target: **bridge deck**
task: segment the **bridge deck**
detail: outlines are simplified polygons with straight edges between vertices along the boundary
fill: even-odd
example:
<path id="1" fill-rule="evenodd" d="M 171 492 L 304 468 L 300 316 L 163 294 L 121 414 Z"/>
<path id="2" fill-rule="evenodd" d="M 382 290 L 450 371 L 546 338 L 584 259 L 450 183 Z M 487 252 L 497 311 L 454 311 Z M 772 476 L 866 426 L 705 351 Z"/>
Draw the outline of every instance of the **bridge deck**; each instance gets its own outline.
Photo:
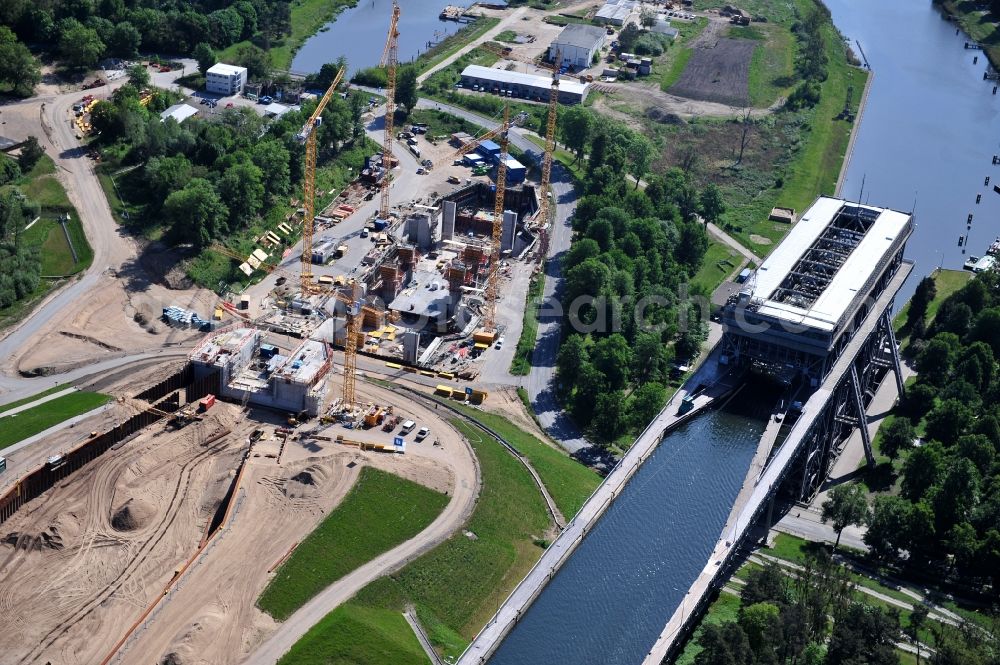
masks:
<path id="1" fill-rule="evenodd" d="M 731 391 L 733 386 L 726 383 L 717 360 L 718 346 L 700 367 L 677 392 L 655 419 L 651 422 L 576 515 L 547 549 L 536 564 L 514 590 L 491 620 L 479 633 L 458 661 L 458 665 L 468 665 L 485 663 L 559 569 L 584 538 L 639 467 L 653 451 L 663 438 L 665 433 L 710 407 L 716 400 Z M 679 414 L 678 409 L 684 397 L 700 386 L 708 386 L 694 399 L 694 409 L 684 414 Z"/>
<path id="2" fill-rule="evenodd" d="M 706 599 L 718 576 L 774 490 L 778 486 L 816 417 L 821 414 L 827 401 L 847 372 L 862 346 L 876 328 L 884 311 L 889 308 L 896 294 L 912 271 L 913 263 L 904 261 L 887 287 L 877 299 L 867 317 L 818 389 L 810 397 L 803 407 L 802 413 L 782 445 L 762 473 L 755 466 L 765 445 L 760 446 L 722 533 L 705 567 L 671 617 L 644 661 L 643 665 L 659 665 L 671 651 L 679 636 L 683 635 L 689 621 Z"/>

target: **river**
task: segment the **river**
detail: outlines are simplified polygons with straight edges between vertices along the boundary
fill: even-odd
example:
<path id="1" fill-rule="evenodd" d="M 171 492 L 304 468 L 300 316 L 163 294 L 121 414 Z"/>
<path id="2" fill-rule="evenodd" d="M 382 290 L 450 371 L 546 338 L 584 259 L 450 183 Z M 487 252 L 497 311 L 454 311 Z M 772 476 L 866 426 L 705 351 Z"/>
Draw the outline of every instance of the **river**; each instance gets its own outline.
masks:
<path id="1" fill-rule="evenodd" d="M 360 69 L 378 65 L 386 41 L 391 13 L 392 0 L 361 0 L 357 6 L 344 10 L 320 32 L 311 37 L 296 54 L 292 64 L 292 71 L 315 72 L 324 64 L 345 55 L 349 64 L 349 76 Z M 400 62 L 408 62 L 427 49 L 427 42 L 439 40 L 461 28 L 463 24 L 439 19 L 440 11 L 449 4 L 460 5 L 454 0 L 402 0 L 399 25 L 398 56 Z"/>
<path id="2" fill-rule="evenodd" d="M 992 240 L 999 234 L 1000 196 L 983 183 L 988 175 L 1000 185 L 1000 166 L 991 165 L 992 156 L 1000 153 L 1000 95 L 992 96 L 993 82 L 982 81 L 987 65 L 985 54 L 962 47 L 968 39 L 927 0 L 826 0 L 836 24 L 857 51 L 855 40 L 859 41 L 875 75 L 842 192 L 846 198 L 858 198 L 864 182 L 863 198 L 871 204 L 915 211 L 917 224 L 905 254 L 917 262 L 914 274 L 897 297 L 897 308 L 909 298 L 920 278 L 939 266 L 960 268 L 968 255 L 982 256 Z M 966 218 L 970 212 L 974 215 L 966 256 L 958 245 L 958 238 L 966 232 Z M 982 194 L 982 204 L 975 204 L 976 194 Z"/>

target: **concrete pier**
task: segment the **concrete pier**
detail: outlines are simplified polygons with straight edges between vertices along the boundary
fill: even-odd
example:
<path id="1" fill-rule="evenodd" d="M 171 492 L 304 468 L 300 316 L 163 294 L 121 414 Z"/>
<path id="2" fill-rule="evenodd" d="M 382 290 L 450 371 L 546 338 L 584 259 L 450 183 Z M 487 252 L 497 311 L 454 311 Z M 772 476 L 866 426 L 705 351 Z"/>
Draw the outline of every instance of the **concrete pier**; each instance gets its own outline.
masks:
<path id="1" fill-rule="evenodd" d="M 490 621 L 476 637 L 458 661 L 458 665 L 471 665 L 485 663 L 564 563 L 619 494 L 629 480 L 662 440 L 666 433 L 699 414 L 733 390 L 735 386 L 726 382 L 726 376 L 720 374 L 718 362 L 719 350 L 716 346 L 701 366 L 675 394 L 665 407 L 636 440 L 623 457 L 511 594 Z M 694 393 L 694 408 L 680 415 L 678 411 L 684 398 Z"/>

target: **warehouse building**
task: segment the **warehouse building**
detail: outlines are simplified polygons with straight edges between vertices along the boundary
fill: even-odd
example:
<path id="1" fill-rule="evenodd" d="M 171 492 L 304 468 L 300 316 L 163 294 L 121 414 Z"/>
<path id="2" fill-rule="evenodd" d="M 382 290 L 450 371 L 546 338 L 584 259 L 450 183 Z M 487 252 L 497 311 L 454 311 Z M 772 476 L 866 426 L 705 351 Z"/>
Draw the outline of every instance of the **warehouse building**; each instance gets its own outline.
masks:
<path id="1" fill-rule="evenodd" d="M 197 114 L 199 109 L 184 103 L 178 103 L 166 109 L 160 114 L 161 122 L 165 122 L 168 118 L 173 118 L 177 123 L 181 123 L 185 120 Z"/>
<path id="2" fill-rule="evenodd" d="M 594 17 L 597 22 L 618 26 L 622 26 L 632 18 L 638 7 L 638 3 L 634 0 L 607 0 L 606 4 L 599 9 Z"/>
<path id="3" fill-rule="evenodd" d="M 551 44 L 548 51 L 548 61 L 554 61 L 558 52 L 560 60 L 559 66 L 571 67 L 580 70 L 589 67 L 605 42 L 606 36 L 606 31 L 600 27 L 582 24 L 569 24 L 562 30 L 560 34 Z"/>
<path id="4" fill-rule="evenodd" d="M 228 96 L 242 93 L 247 81 L 247 68 L 221 63 L 217 63 L 206 71 L 206 90 L 211 93 Z"/>
<path id="5" fill-rule="evenodd" d="M 547 102 L 549 98 L 551 78 L 547 76 L 541 76 L 469 64 L 462 72 L 462 83 L 465 88 L 474 89 L 478 88 L 486 92 L 494 92 L 511 91 L 511 96 Z M 583 103 L 589 89 L 589 84 L 564 79 L 560 81 L 558 102 L 565 104 Z"/>

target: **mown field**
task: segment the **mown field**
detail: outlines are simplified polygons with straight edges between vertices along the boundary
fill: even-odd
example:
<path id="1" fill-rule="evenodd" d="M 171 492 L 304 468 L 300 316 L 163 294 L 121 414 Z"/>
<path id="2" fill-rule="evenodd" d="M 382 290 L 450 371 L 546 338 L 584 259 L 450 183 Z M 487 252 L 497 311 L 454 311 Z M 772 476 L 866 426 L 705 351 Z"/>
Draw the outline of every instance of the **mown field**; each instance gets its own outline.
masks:
<path id="1" fill-rule="evenodd" d="M 447 505 L 447 496 L 413 482 L 374 468 L 366 467 L 347 496 L 294 551 L 292 555 L 279 569 L 258 600 L 258 606 L 276 619 L 284 620 L 311 598 L 327 586 L 376 556 L 413 537 L 428 526 Z"/>
<path id="2" fill-rule="evenodd" d="M 107 395 L 89 392 L 75 392 L 11 415 L 0 417 L 0 449 L 4 448 L 43 431 L 72 417 L 85 413 L 106 403 L 112 399 Z"/>
<path id="3" fill-rule="evenodd" d="M 383 652 L 387 645 L 405 644 L 412 633 L 406 624 L 393 621 L 371 622 L 369 631 L 361 634 L 353 628 L 361 615 L 352 611 L 355 606 L 375 611 L 374 616 L 387 617 L 412 605 L 436 649 L 447 658 L 455 659 L 542 553 L 537 543 L 551 527 L 543 500 L 527 470 L 496 441 L 456 418 L 451 422 L 469 439 L 480 463 L 483 487 L 472 517 L 464 529 L 397 573 L 368 585 L 340 612 L 331 613 L 304 636 L 280 662 L 284 665 L 304 663 L 364 663 L 368 665 L 390 665 L 397 662 Z"/>

